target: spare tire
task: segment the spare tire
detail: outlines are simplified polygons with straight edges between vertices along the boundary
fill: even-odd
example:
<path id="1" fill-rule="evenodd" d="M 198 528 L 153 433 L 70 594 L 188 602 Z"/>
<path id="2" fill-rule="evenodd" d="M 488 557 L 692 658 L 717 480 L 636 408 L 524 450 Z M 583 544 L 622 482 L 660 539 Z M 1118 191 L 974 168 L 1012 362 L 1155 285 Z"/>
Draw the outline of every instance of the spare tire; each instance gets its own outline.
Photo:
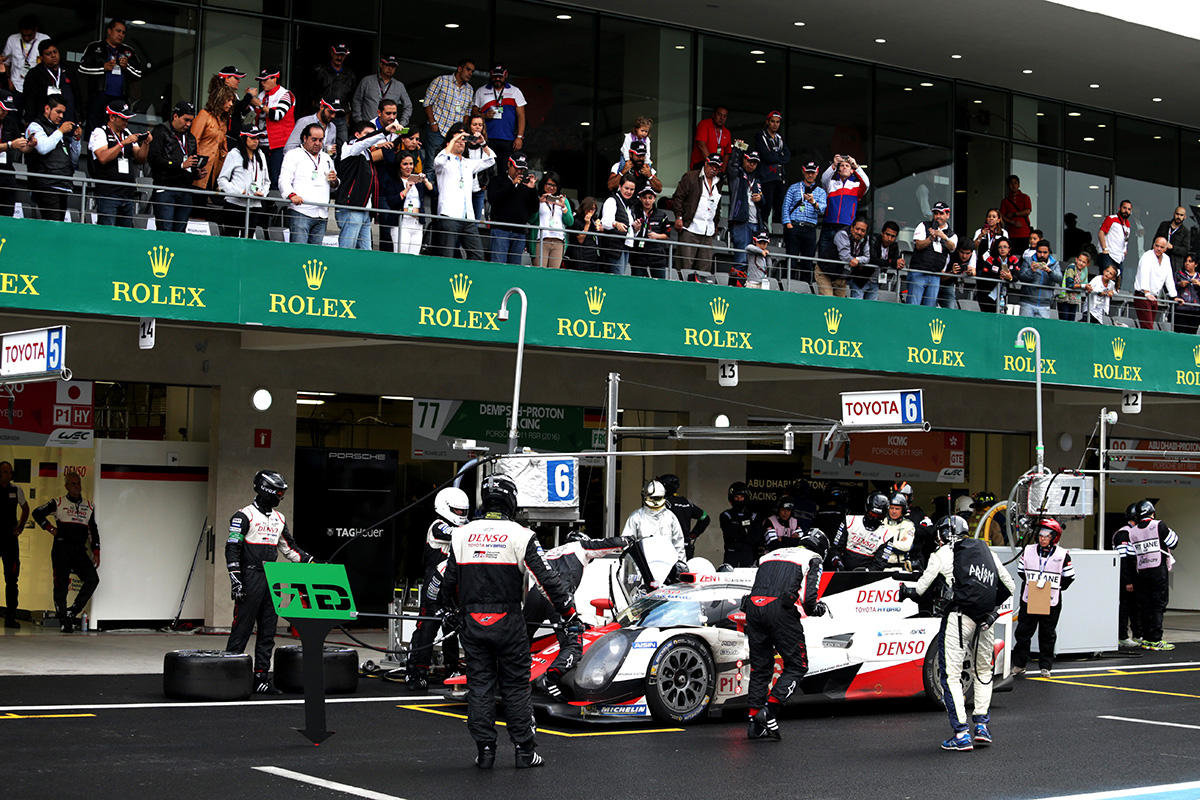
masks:
<path id="1" fill-rule="evenodd" d="M 180 650 L 166 653 L 164 657 L 163 682 L 163 694 L 169 698 L 184 700 L 223 701 L 245 700 L 250 696 L 252 688 L 252 662 L 249 654 L 210 650 Z"/>
<path id="2" fill-rule="evenodd" d="M 327 645 L 324 648 L 324 671 L 325 693 L 330 694 L 345 694 L 357 692 L 359 673 L 358 652 L 352 648 L 343 646 Z M 289 693 L 300 693 L 304 692 L 303 649 L 302 645 L 288 645 L 276 648 L 274 656 L 274 681 L 277 688 Z"/>

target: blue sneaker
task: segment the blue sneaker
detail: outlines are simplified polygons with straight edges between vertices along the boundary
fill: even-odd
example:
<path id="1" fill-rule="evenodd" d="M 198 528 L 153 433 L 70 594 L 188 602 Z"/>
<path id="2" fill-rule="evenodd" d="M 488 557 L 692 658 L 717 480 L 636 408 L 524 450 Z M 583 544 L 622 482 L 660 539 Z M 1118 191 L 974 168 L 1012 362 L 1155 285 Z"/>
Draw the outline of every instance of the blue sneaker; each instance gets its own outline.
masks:
<path id="1" fill-rule="evenodd" d="M 974 746 L 970 731 L 964 730 L 956 733 L 950 738 L 942 742 L 941 746 L 943 750 L 964 751 L 968 751 L 973 750 Z"/>
<path id="2" fill-rule="evenodd" d="M 974 725 L 973 738 L 973 743 L 977 746 L 986 746 L 992 744 L 992 737 L 986 723 L 977 723 Z"/>

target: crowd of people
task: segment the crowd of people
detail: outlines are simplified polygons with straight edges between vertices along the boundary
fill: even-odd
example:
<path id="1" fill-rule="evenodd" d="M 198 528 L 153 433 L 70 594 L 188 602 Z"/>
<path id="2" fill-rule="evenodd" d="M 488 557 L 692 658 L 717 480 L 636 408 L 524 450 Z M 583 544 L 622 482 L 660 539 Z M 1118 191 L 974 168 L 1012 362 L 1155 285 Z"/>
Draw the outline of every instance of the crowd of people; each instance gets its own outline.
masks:
<path id="1" fill-rule="evenodd" d="M 903 236 L 900 222 L 883 220 L 875 233 L 863 199 L 872 186 L 866 170 L 850 153 L 794 165 L 779 110 L 765 113 L 761 128 L 738 138 L 727 126 L 728 110 L 719 105 L 695 128 L 689 162 L 669 197 L 654 165 L 653 119 L 637 116 L 614 153 L 612 166 L 595 196 L 564 184 L 554 169 L 534 170 L 542 156 L 526 153 L 526 98 L 503 64 L 493 64 L 483 85 L 475 88 L 476 62 L 466 58 L 428 85 L 418 126 L 410 93 L 397 75 L 398 56 L 381 55 L 376 73 L 360 79 L 346 63 L 350 46 L 335 41 L 298 94 L 283 85 L 280 69 L 271 65 L 258 70 L 255 87 L 242 88 L 246 73 L 229 64 L 210 78 L 204 105 L 180 100 L 152 130 L 133 131 L 130 89 L 145 69 L 119 18 L 107 22 L 104 38 L 87 46 L 78 65 L 67 64 L 55 40 L 27 16 L 6 43 L 0 70 L 0 117 L 0 212 L 12 215 L 17 191 L 12 162 L 23 159 L 31 172 L 29 217 L 65 219 L 78 167 L 100 182 L 92 190 L 98 223 L 132 226 L 138 214 L 137 176 L 149 173 L 155 228 L 182 232 L 193 215 L 215 221 L 222 236 L 286 227 L 289 240 L 323 245 L 333 216 L 340 247 L 456 257 L 666 278 L 677 273 L 712 282 L 725 273 L 732 286 L 806 285 L 817 294 L 879 300 L 881 284 L 906 303 L 1105 323 L 1117 316 L 1113 303 L 1124 284 L 1141 328 L 1155 327 L 1163 302 L 1175 303 L 1174 330 L 1194 334 L 1200 325 L 1200 278 L 1184 207 L 1160 225 L 1147 253 L 1128 253 L 1132 203 L 1125 199 L 1098 227 L 1096 244 L 1068 213 L 1059 245 L 1030 222 L 1033 204 L 1015 175 L 1008 177 L 1002 199 L 977 226 L 951 224 L 948 197 L 931 202 L 927 218 Z"/>

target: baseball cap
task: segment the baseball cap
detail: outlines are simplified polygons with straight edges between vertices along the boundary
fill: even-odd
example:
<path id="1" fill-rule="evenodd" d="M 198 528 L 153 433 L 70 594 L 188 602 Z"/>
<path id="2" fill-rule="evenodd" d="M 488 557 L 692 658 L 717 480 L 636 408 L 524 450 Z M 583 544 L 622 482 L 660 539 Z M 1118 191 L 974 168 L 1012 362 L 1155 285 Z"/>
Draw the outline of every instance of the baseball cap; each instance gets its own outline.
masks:
<path id="1" fill-rule="evenodd" d="M 265 138 L 266 132 L 255 125 L 251 125 L 239 132 L 242 137 L 253 138 Z"/>
<path id="2" fill-rule="evenodd" d="M 525 155 L 521 153 L 515 153 L 509 156 L 509 163 L 518 169 L 523 169 L 527 168 L 527 159 Z"/>
<path id="3" fill-rule="evenodd" d="M 653 187 L 648 184 L 637 193 L 639 197 L 646 194 L 649 194 L 658 197 L 658 192 L 653 189 Z"/>
<path id="4" fill-rule="evenodd" d="M 280 70 L 277 68 L 267 67 L 263 67 L 258 74 L 257 79 L 259 81 L 263 81 L 272 78 L 278 79 L 280 75 Z"/>
<path id="5" fill-rule="evenodd" d="M 950 212 L 950 207 L 945 203 L 940 201 L 933 204 L 931 208 L 931 212 Z"/>
<path id="6" fill-rule="evenodd" d="M 399 62 L 397 56 L 393 55 L 381 55 L 380 59 L 379 59 L 381 63 L 393 66 L 397 66 Z"/>
<path id="7" fill-rule="evenodd" d="M 807 161 L 803 166 L 803 171 L 808 172 L 814 172 L 819 170 L 818 164 L 814 161 Z"/>
<path id="8" fill-rule="evenodd" d="M 17 111 L 17 105 L 12 94 L 4 92 L 0 94 L 0 107 L 9 112 L 13 112 Z"/>
<path id="9" fill-rule="evenodd" d="M 236 77 L 239 79 L 246 77 L 245 73 L 237 69 L 237 66 L 229 65 L 221 68 L 218 72 L 218 76 L 223 78 L 230 77 Z"/>
<path id="10" fill-rule="evenodd" d="M 782 119 L 782 113 L 776 110 L 770 111 L 767 116 L 767 119 L 777 118 Z"/>
<path id="11" fill-rule="evenodd" d="M 492 67 L 491 74 L 492 77 L 498 77 L 503 76 L 507 69 L 502 65 L 498 64 Z"/>
<path id="12" fill-rule="evenodd" d="M 754 235 L 754 242 L 770 242 L 770 234 L 766 231 L 761 231 Z"/>
<path id="13" fill-rule="evenodd" d="M 705 163 L 709 165 L 720 167 L 724 165 L 724 162 L 721 156 L 717 154 L 711 154 L 706 158 Z"/>
<path id="14" fill-rule="evenodd" d="M 332 46 L 335 54 L 348 55 L 351 51 L 349 45 L 344 42 L 338 42 Z"/>
<path id="15" fill-rule="evenodd" d="M 744 158 L 757 162 L 761 159 L 757 151 L 753 150 L 750 150 L 744 153 Z"/>
<path id="16" fill-rule="evenodd" d="M 322 98 L 319 104 L 334 111 L 335 115 L 341 115 L 346 113 L 340 98 L 336 98 L 329 100 Z"/>
<path id="17" fill-rule="evenodd" d="M 173 109 L 174 116 L 194 115 L 197 113 L 194 105 L 189 101 L 183 100 L 176 104 Z"/>
<path id="18" fill-rule="evenodd" d="M 106 106 L 106 114 L 118 116 L 126 120 L 130 119 L 134 116 L 132 110 L 128 103 L 120 99 L 116 99 Z"/>
<path id="19" fill-rule="evenodd" d="M 631 155 L 644 156 L 647 154 L 647 148 L 645 143 L 641 141 L 635 141 L 631 143 L 628 151 Z"/>

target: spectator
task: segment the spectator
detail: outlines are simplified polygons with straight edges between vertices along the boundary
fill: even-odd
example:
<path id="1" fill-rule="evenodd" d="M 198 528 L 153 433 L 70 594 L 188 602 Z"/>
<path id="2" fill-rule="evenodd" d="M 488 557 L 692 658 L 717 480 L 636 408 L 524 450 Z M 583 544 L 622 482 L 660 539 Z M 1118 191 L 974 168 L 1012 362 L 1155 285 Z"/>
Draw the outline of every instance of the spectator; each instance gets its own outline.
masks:
<path id="1" fill-rule="evenodd" d="M 580 203 L 579 208 L 575 215 L 575 222 L 569 234 L 564 266 L 570 269 L 589 271 L 595 271 L 600 263 L 599 222 L 599 205 L 593 197 L 585 197 Z"/>
<path id="2" fill-rule="evenodd" d="M 277 68 L 263 67 L 258 76 L 259 88 L 258 105 L 259 127 L 266 129 L 269 148 L 268 163 L 271 185 L 282 188 L 280 176 L 287 140 L 296 126 L 295 119 L 295 97 L 293 93 L 279 85 L 280 72 Z"/>
<path id="3" fill-rule="evenodd" d="M 476 113 L 469 116 L 465 129 L 467 133 L 464 157 L 470 160 L 478 161 L 485 159 L 484 150 L 492 147 L 483 115 Z M 471 188 L 471 197 L 476 220 L 484 220 L 486 190 L 491 174 L 491 170 L 481 169 L 474 173 Z M 451 126 L 450 136 L 463 128 Z M 523 223 L 528 220 L 528 213 L 519 221 Z M 522 242 L 526 236 L 522 232 Z M 500 160 L 498 153 L 495 159 Z M 509 156 L 505 155 L 505 163 Z M 497 153 L 492 148 L 490 152 Z"/>
<path id="4" fill-rule="evenodd" d="M 530 225 L 536 225 L 537 229 L 530 232 L 531 252 L 535 265 L 540 267 L 561 268 L 565 242 L 565 230 L 574 220 L 570 204 L 561 191 L 559 174 L 550 170 L 544 174 L 535 191 L 538 198 L 537 209 L 528 221 Z"/>
<path id="5" fill-rule="evenodd" d="M 1091 234 L 1077 227 L 1078 215 L 1070 212 L 1064 215 L 1064 226 L 1062 246 L 1064 259 L 1072 259 L 1079 253 L 1092 244 Z"/>
<path id="6" fill-rule="evenodd" d="M 269 226 L 268 215 L 262 211 L 262 199 L 271 189 L 266 157 L 262 143 L 265 138 L 265 132 L 254 126 L 241 130 L 234 148 L 227 155 L 217 179 L 217 187 L 224 195 L 225 207 L 221 223 L 221 231 L 223 236 L 239 236 L 252 233 L 255 227 L 261 227 L 265 231 Z"/>
<path id="7" fill-rule="evenodd" d="M 1116 266 L 1118 287 L 1120 283 L 1121 272 L 1127 249 L 1130 231 L 1130 219 L 1133 208 L 1131 201 L 1123 199 L 1119 204 L 1117 213 L 1104 218 L 1098 233 L 1101 250 L 1097 264 L 1101 268 L 1110 264 Z"/>
<path id="8" fill-rule="evenodd" d="M 398 138 L 397 157 L 401 154 L 412 154 L 414 161 L 414 174 L 424 173 L 423 158 L 423 149 L 420 130 L 410 129 L 408 131 L 400 134 Z"/>
<path id="9" fill-rule="evenodd" d="M 613 172 L 620 172 L 626 161 L 627 155 L 636 141 L 644 145 L 643 156 L 646 163 L 652 165 L 651 144 L 650 133 L 653 123 L 651 118 L 642 116 L 635 119 L 630 131 L 625 134 L 619 153 L 617 167 Z M 615 190 L 616 186 L 609 186 L 610 190 Z M 662 188 L 655 190 L 660 192 Z"/>
<path id="10" fill-rule="evenodd" d="M 958 243 L 954 251 L 951 255 L 941 276 L 937 304 L 941 307 L 951 309 L 959 309 L 958 290 L 965 276 L 975 276 L 977 260 L 972 241 L 964 239 Z"/>
<path id="11" fill-rule="evenodd" d="M 88 148 L 91 154 L 90 174 L 92 178 L 113 183 L 99 183 L 95 187 L 97 218 L 99 224 L 132 227 L 136 207 L 135 164 L 144 164 L 148 158 L 152 137 L 150 133 L 139 135 L 128 131 L 128 121 L 133 115 L 132 109 L 125 101 L 114 101 L 106 109 L 108 120 L 105 126 L 96 128 L 90 135 Z"/>
<path id="12" fill-rule="evenodd" d="M 393 240 L 393 231 L 397 217 L 392 212 L 392 200 L 399 202 L 403 187 L 398 171 L 397 164 L 401 135 L 400 131 L 408 133 L 403 123 L 399 123 L 399 109 L 398 102 L 390 98 L 382 98 L 377 104 L 376 115 L 372 122 L 375 130 L 385 130 L 392 121 L 398 122 L 399 126 L 396 133 L 385 133 L 386 145 L 373 149 L 371 157 L 376 164 L 376 174 L 379 181 L 379 206 L 377 217 L 380 233 L 378 249 L 389 252 L 396 252 L 397 248 Z"/>
<path id="13" fill-rule="evenodd" d="M 838 258 L 846 264 L 847 276 L 830 282 L 827 270 L 818 265 L 818 282 L 820 294 L 834 294 L 840 297 L 847 296 L 847 288 L 850 297 L 872 300 L 877 299 L 878 291 L 878 268 L 870 263 L 868 231 L 869 227 L 867 219 L 860 215 L 847 230 L 840 231 L 835 238 L 835 244 L 838 254 Z M 832 282 L 832 292 L 827 290 Z"/>
<path id="14" fill-rule="evenodd" d="M 44 104 L 41 118 L 30 123 L 24 137 L 35 146 L 29 153 L 29 170 L 47 177 L 32 177 L 29 184 L 36 218 L 65 220 L 68 196 L 73 190 L 72 176 L 79 157 L 82 128 L 78 123 L 65 119 L 66 107 L 62 100 L 52 96 Z"/>
<path id="15" fill-rule="evenodd" d="M 437 221 L 440 232 L 439 253 L 447 257 L 455 257 L 460 246 L 468 259 L 483 260 L 484 255 L 471 198 L 471 188 L 475 173 L 491 167 L 496 161 L 495 153 L 485 145 L 483 159 L 469 159 L 465 158 L 467 131 L 459 131 L 450 138 L 445 147 L 434 160 L 438 193 L 438 213 L 442 218 Z"/>
<path id="16" fill-rule="evenodd" d="M 253 125 L 256 117 L 256 110 L 259 103 L 257 96 L 258 90 L 250 87 L 243 93 L 240 87 L 240 82 L 247 75 L 232 64 L 223 67 L 210 78 L 208 89 L 209 96 L 221 86 L 225 86 L 234 93 L 236 101 L 231 113 L 227 133 L 227 148 L 237 148 L 242 130 L 249 125 Z"/>
<path id="17" fill-rule="evenodd" d="M 611 274 L 626 275 L 630 274 L 630 257 L 636 231 L 634 225 L 636 206 L 634 199 L 636 184 L 633 178 L 627 176 L 620 181 L 617 191 L 605 200 L 601 210 L 600 231 L 611 235 L 602 238 L 600 247 L 602 256 Z"/>
<path id="18" fill-rule="evenodd" d="M 192 183 L 196 188 L 214 190 L 228 150 L 227 137 L 230 119 L 237 97 L 234 91 L 223 85 L 210 95 L 204 109 L 200 111 L 193 122 L 191 130 L 197 142 L 197 154 L 208 160 L 199 170 L 199 177 Z"/>
<path id="19" fill-rule="evenodd" d="M 763 194 L 761 227 L 769 232 L 772 219 L 779 219 L 786 185 L 785 167 L 790 162 L 791 152 L 779 131 L 783 118 L 779 111 L 772 111 L 767 115 L 763 129 L 759 131 L 753 148 L 759 153 L 760 159 L 759 178 L 762 184 Z"/>
<path id="20" fill-rule="evenodd" d="M 280 171 L 279 193 L 292 204 L 286 211 L 290 234 L 290 241 L 318 245 L 323 245 L 326 230 L 331 187 L 336 189 L 340 184 L 333 160 L 325 149 L 325 131 L 319 124 L 310 123 L 302 130 L 300 147 L 289 152 L 284 156 Z"/>
<path id="21" fill-rule="evenodd" d="M 400 190 L 398 196 L 390 199 L 389 206 L 401 212 L 399 225 L 398 252 L 414 255 L 420 255 L 424 228 L 423 218 L 419 215 L 424 212 L 428 204 L 426 200 L 432 192 L 434 186 L 423 173 L 413 171 L 420 157 L 411 151 L 402 151 L 397 157 Z"/>
<path id="22" fill-rule="evenodd" d="M 1036 246 L 1034 259 L 1025 262 L 1018 274 L 1018 278 L 1025 286 L 1020 304 L 1021 316 L 1051 319 L 1050 306 L 1054 293 L 1049 287 L 1060 285 L 1062 278 L 1062 267 L 1051 253 L 1051 245 L 1048 239 L 1040 239 Z"/>
<path id="23" fill-rule="evenodd" d="M 536 176 L 528 170 L 525 154 L 515 153 L 507 159 L 505 175 L 497 176 L 490 181 L 487 192 L 492 207 L 491 224 L 490 260 L 497 263 L 520 264 L 527 231 L 519 226 L 526 224 L 533 214 L 537 214 L 539 195 L 536 185 Z"/>
<path id="24" fill-rule="evenodd" d="M 154 196 L 156 230 L 185 232 L 191 212 L 193 195 L 181 189 L 189 186 L 199 174 L 199 162 L 196 139 L 190 131 L 196 115 L 196 108 L 189 101 L 181 101 L 173 108 L 170 122 L 164 121 L 154 129 L 149 158 L 155 191 Z"/>
<path id="25" fill-rule="evenodd" d="M 835 155 L 833 163 L 822 173 L 821 182 L 828 196 L 827 208 L 821 228 L 818 250 L 819 257 L 826 259 L 836 259 L 836 248 L 833 241 L 837 232 L 849 227 L 858 214 L 858 205 L 861 198 L 867 192 L 870 184 L 865 172 L 852 157 Z"/>
<path id="26" fill-rule="evenodd" d="M 300 137 L 304 130 L 311 124 L 318 124 L 325 132 L 326 152 L 333 158 L 336 154 L 337 133 L 335 119 L 342 111 L 340 101 L 322 98 L 315 113 L 297 119 L 283 147 L 284 154 L 300 146 Z"/>
<path id="27" fill-rule="evenodd" d="M 1031 262 L 1036 256 L 1036 249 L 1038 244 L 1044 236 L 1043 230 L 1034 227 L 1030 232 L 1028 245 L 1024 251 L 1019 251 L 1014 245 L 1014 252 L 1020 252 L 1023 262 Z"/>
<path id="28" fill-rule="evenodd" d="M 80 109 L 79 83 L 70 68 L 62 63 L 61 51 L 53 39 L 45 39 L 39 45 L 39 63 L 27 72 L 23 97 L 24 113 L 23 120 L 26 125 L 40 117 L 47 101 L 52 97 L 64 104 L 64 120 L 78 122 L 83 119 Z"/>
<path id="29" fill-rule="evenodd" d="M 770 234 L 765 230 L 761 230 L 754 235 L 753 241 L 745 249 L 749 257 L 745 270 L 740 270 L 735 266 L 730 269 L 730 286 L 758 286 L 762 288 L 770 288 L 769 279 L 773 270 L 770 249 Z"/>
<path id="30" fill-rule="evenodd" d="M 974 250 L 977 255 L 977 260 L 981 260 L 992 251 L 996 240 L 1001 237 L 1009 237 L 1008 232 L 1001 223 L 1000 209 L 992 208 L 987 210 L 984 222 L 980 228 L 975 231 L 973 238 Z"/>
<path id="31" fill-rule="evenodd" d="M 803 179 L 791 185 L 788 189 L 783 202 L 781 218 L 784 224 L 784 237 L 785 249 L 788 255 L 810 258 L 815 255 L 818 241 L 817 227 L 827 207 L 827 192 L 817 181 L 819 167 L 813 160 L 803 166 Z M 805 260 L 797 263 L 799 280 L 812 282 L 812 262 Z"/>
<path id="32" fill-rule="evenodd" d="M 640 190 L 637 196 L 637 206 L 634 218 L 634 224 L 636 235 L 633 252 L 630 257 L 632 275 L 662 279 L 667 278 L 668 256 L 668 246 L 665 242 L 670 239 L 673 224 L 668 214 L 656 205 L 658 195 L 652 186 L 647 185 Z"/>
<path id="33" fill-rule="evenodd" d="M 622 155 L 621 159 L 613 164 L 607 179 L 607 187 L 610 192 L 616 191 L 621 181 L 626 177 L 632 177 L 635 182 L 636 190 L 639 194 L 644 187 L 649 186 L 657 193 L 662 191 L 662 183 L 648 161 L 648 147 L 644 142 L 635 140 Z"/>
<path id="34" fill-rule="evenodd" d="M 710 156 L 717 156 L 720 161 L 719 170 L 723 171 L 727 160 L 731 152 L 733 140 L 730 131 L 725 126 L 728 116 L 728 109 L 723 106 L 715 106 L 711 117 L 703 120 L 697 125 L 693 139 L 693 145 L 690 163 L 690 170 L 698 170 L 707 162 Z"/>
<path id="35" fill-rule="evenodd" d="M 705 158 L 702 168 L 689 170 L 680 179 L 673 198 L 676 217 L 675 223 L 681 245 L 678 251 L 680 270 L 695 269 L 711 272 L 713 259 L 712 247 L 715 243 L 717 230 L 720 219 L 720 205 L 721 199 L 719 174 L 724 165 L 724 158 L 715 152 Z"/>
<path id="36" fill-rule="evenodd" d="M 1021 258 L 1011 251 L 1011 241 L 1006 237 L 1002 237 L 993 244 L 994 251 L 976 264 L 976 300 L 983 312 L 1004 312 L 1007 308 L 1008 284 L 1014 280 L 1021 267 Z"/>
<path id="37" fill-rule="evenodd" d="M 762 194 L 762 184 L 758 177 L 759 155 L 756 151 L 742 149 L 741 159 L 731 159 L 726 174 L 729 193 L 728 231 L 735 264 L 745 267 L 747 256 L 745 249 L 760 226 Z"/>
<path id="38" fill-rule="evenodd" d="M 1184 260 L 1190 251 L 1190 231 L 1185 225 L 1187 218 L 1187 211 L 1182 205 L 1175 209 L 1173 218 L 1160 223 L 1154 237 L 1164 237 L 1167 241 L 1167 254 L 1171 262 L 1173 271 L 1178 272 L 1183 269 Z"/>
<path id="39" fill-rule="evenodd" d="M 1056 307 L 1059 319 L 1073 321 L 1081 317 L 1080 309 L 1081 299 L 1080 291 L 1087 285 L 1090 262 L 1090 254 L 1082 250 L 1062 271 L 1061 286 L 1063 290 L 1058 293 L 1056 299 Z"/>
<path id="40" fill-rule="evenodd" d="M 372 250 L 370 209 L 379 207 L 379 183 L 373 158 L 374 151 L 390 144 L 386 141 L 387 133 L 396 133 L 401 127 L 398 121 L 393 120 L 385 130 L 378 130 L 371 120 L 360 120 L 353 123 L 350 140 L 342 147 L 337 165 L 338 179 L 337 205 L 347 207 L 336 209 L 335 213 L 339 229 L 339 247 L 351 249 Z"/>
<path id="41" fill-rule="evenodd" d="M 79 73 L 87 79 L 90 99 L 88 122 L 97 126 L 103 125 L 105 117 L 104 110 L 113 100 L 128 100 L 130 96 L 130 83 L 141 79 L 143 71 L 140 59 L 131 46 L 125 44 L 126 25 L 123 20 L 114 18 L 107 23 L 103 40 L 93 42 L 85 47 L 79 65 Z"/>
<path id="42" fill-rule="evenodd" d="M 907 303 L 929 306 L 936 306 L 940 288 L 940 277 L 950 256 L 957 249 L 957 236 L 950 231 L 948 225 L 950 209 L 944 202 L 936 202 L 931 209 L 932 219 L 918 224 L 913 233 L 914 250 L 909 273 Z"/>
<path id="43" fill-rule="evenodd" d="M 900 229 L 898 223 L 890 220 L 884 223 L 880 233 L 871 238 L 868 253 L 869 263 L 875 268 L 876 274 L 882 274 L 890 279 L 889 271 L 897 273 L 897 288 L 898 286 L 899 271 L 904 269 L 905 261 L 900 252 L 898 240 Z M 874 296 L 865 299 L 876 299 Z"/>
<path id="44" fill-rule="evenodd" d="M 1158 299 L 1164 290 L 1177 303 L 1183 302 L 1177 293 L 1169 258 L 1165 256 L 1168 243 L 1165 237 L 1159 236 L 1154 239 L 1152 249 L 1143 254 L 1138 264 L 1134 287 L 1134 305 L 1140 329 L 1153 329 L 1158 309 Z"/>
<path id="45" fill-rule="evenodd" d="M 1085 321 L 1095 323 L 1104 324 L 1109 313 L 1111 298 L 1115 296 L 1117 289 L 1117 267 L 1109 263 L 1102 269 L 1101 274 L 1094 277 L 1085 287 L 1086 295 L 1086 314 Z"/>
<path id="46" fill-rule="evenodd" d="M 13 216 L 15 209 L 15 172 L 13 164 L 19 154 L 27 153 L 34 148 L 23 134 L 20 122 L 19 108 L 12 94 L 0 91 L 0 216 Z"/>
<path id="47" fill-rule="evenodd" d="M 511 151 L 523 149 L 526 124 L 526 100 L 520 89 L 508 83 L 508 69 L 498 64 L 492 68 L 490 85 L 480 87 L 473 96 L 474 113 L 482 115 L 486 121 L 487 139 L 498 160 L 506 161 Z"/>
<path id="48" fill-rule="evenodd" d="M 354 108 L 351 103 L 359 82 L 355 73 L 345 62 L 351 51 L 349 46 L 344 42 L 338 42 L 330 46 L 328 63 L 317 66 L 313 72 L 312 83 L 312 97 L 330 101 L 339 100 L 342 108 Z M 348 140 L 348 131 L 347 122 L 344 116 L 340 119 L 335 118 L 334 124 L 337 130 L 336 144 L 340 145 Z M 359 118 L 367 119 L 370 115 Z"/>
<path id="49" fill-rule="evenodd" d="M 376 75 L 364 77 L 355 90 L 350 108 L 354 119 L 369 119 L 377 110 L 381 100 L 395 100 L 399 109 L 398 117 L 401 127 L 407 127 L 412 117 L 413 106 L 404 84 L 394 77 L 399 60 L 393 55 L 385 55 L 380 57 L 379 70 Z"/>
<path id="50" fill-rule="evenodd" d="M 5 62 L 8 81 L 13 92 L 19 96 L 24 90 L 24 83 L 26 75 L 38 62 L 39 46 L 41 42 L 50 38 L 47 34 L 39 32 L 39 20 L 35 15 L 27 14 L 20 18 L 17 25 L 19 31 L 8 37 L 0 56 Z M 0 85 L 0 90 L 7 88 Z"/>
<path id="51" fill-rule="evenodd" d="M 1026 247 L 1030 233 L 1030 216 L 1032 209 L 1031 200 L 1028 195 L 1020 191 L 1020 178 L 1014 174 L 1007 177 L 1006 182 L 1006 193 L 1000 207 L 1001 218 L 1009 233 L 1010 242 L 1015 252 L 1022 252 Z"/>
<path id="52" fill-rule="evenodd" d="M 463 59 L 458 62 L 455 72 L 437 77 L 428 85 L 423 103 L 428 125 L 426 136 L 427 151 L 425 161 L 430 164 L 444 148 L 446 132 L 456 123 L 465 123 L 472 109 L 474 91 L 470 83 L 475 67 L 473 59 Z"/>
<path id="53" fill-rule="evenodd" d="M 1179 296 L 1183 304 L 1177 311 L 1174 330 L 1181 333 L 1195 334 L 1200 326 L 1200 272 L 1198 272 L 1198 255 L 1190 253 L 1185 257 L 1182 269 L 1176 272 L 1174 279 Z"/>

